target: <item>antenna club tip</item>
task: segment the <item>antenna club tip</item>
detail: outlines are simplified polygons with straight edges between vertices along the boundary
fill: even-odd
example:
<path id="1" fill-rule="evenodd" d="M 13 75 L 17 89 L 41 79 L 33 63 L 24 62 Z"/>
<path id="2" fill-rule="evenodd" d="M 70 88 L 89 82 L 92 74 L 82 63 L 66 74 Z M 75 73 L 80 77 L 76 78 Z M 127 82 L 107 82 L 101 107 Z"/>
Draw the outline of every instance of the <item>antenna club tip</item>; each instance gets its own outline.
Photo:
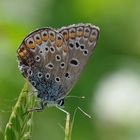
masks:
<path id="1" fill-rule="evenodd" d="M 85 96 L 80 97 L 83 99 L 85 99 Z"/>

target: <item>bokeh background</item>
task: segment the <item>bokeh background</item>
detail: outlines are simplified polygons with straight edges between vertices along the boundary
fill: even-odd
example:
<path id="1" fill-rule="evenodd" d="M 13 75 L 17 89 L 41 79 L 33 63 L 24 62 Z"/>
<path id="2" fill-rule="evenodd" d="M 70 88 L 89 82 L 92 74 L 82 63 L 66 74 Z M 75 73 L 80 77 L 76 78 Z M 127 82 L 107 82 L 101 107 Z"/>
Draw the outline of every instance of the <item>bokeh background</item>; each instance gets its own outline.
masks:
<path id="1" fill-rule="evenodd" d="M 24 37 L 34 30 L 38 28 L 51 26 L 56 29 L 70 24 L 82 23 L 91 23 L 99 26 L 101 30 L 100 39 L 99 39 L 95 53 L 90 59 L 78 82 L 71 92 L 71 95 L 82 96 L 87 97 L 83 100 L 77 99 L 69 99 L 65 101 L 65 109 L 71 113 L 71 116 L 78 105 L 89 114 L 92 116 L 92 120 L 86 117 L 80 112 L 77 112 L 72 135 L 72 140 L 139 140 L 140 138 L 140 0 L 59 0 L 14 0 L 0 0 L 0 129 L 4 130 L 5 125 L 8 120 L 12 108 L 15 104 L 20 92 L 25 82 L 18 69 L 16 58 L 16 51 Z M 57 109 L 55 108 L 48 108 L 41 113 L 34 113 L 33 134 L 32 140 L 60 140 L 64 139 L 64 133 L 59 124 L 64 126 L 65 122 L 65 114 Z"/>

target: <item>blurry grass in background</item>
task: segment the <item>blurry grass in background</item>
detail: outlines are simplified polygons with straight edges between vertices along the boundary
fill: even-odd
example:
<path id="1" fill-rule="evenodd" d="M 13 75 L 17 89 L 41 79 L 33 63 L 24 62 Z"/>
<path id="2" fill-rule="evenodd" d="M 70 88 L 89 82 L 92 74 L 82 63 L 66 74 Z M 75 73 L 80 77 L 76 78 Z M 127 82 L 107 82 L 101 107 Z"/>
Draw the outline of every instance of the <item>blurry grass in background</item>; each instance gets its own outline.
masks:
<path id="1" fill-rule="evenodd" d="M 94 56 L 92 56 L 80 79 L 72 91 L 70 95 L 83 96 L 83 94 L 87 98 L 83 101 L 75 99 L 69 99 L 65 101 L 65 109 L 69 111 L 72 115 L 78 105 L 89 113 L 93 115 L 93 119 L 89 120 L 79 113 L 77 113 L 73 130 L 72 137 L 75 140 L 79 139 L 82 140 L 135 140 L 140 139 L 140 120 L 139 122 L 140 114 L 140 87 L 139 89 L 140 81 L 140 43 L 139 39 L 140 35 L 140 20 L 139 16 L 140 10 L 140 0 L 117 0 L 113 1 L 109 0 L 103 1 L 105 0 L 88 0 L 84 1 L 80 0 L 73 0 L 69 1 L 63 0 L 39 0 L 41 1 L 27 0 L 22 1 L 14 0 L 0 0 L 0 126 L 3 130 L 10 114 L 10 112 L 15 103 L 19 93 L 24 84 L 24 81 L 17 67 L 16 56 L 16 51 L 21 42 L 27 34 L 37 28 L 50 26 L 54 28 L 59 28 L 71 24 L 82 22 L 86 23 L 87 22 L 94 24 L 100 27 L 101 33 Z M 58 123 L 65 125 L 65 114 L 54 108 L 49 108 L 40 113 L 34 113 L 33 140 L 42 139 L 40 140 L 53 139 L 61 140 L 64 138 L 64 134 Z"/>

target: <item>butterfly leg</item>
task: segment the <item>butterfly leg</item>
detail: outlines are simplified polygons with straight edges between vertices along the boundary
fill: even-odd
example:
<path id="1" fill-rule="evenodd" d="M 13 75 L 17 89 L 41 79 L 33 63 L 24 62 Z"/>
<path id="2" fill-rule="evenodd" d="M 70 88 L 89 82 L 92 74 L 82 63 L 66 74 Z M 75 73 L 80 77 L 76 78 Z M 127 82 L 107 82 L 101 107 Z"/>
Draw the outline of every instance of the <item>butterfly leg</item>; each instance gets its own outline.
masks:
<path id="1" fill-rule="evenodd" d="M 48 104 L 41 101 L 40 104 L 40 108 L 38 108 L 28 109 L 28 112 L 39 112 L 43 111 L 45 107 L 45 106 Z"/>

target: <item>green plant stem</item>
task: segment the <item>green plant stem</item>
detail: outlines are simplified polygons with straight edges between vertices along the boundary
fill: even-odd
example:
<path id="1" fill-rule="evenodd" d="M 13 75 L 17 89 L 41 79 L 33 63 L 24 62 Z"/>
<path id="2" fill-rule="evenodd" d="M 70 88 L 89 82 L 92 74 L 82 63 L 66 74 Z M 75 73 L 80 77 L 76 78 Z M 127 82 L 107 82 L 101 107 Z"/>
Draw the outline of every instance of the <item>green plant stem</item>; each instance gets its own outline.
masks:
<path id="1" fill-rule="evenodd" d="M 27 83 L 26 83 L 20 94 L 16 104 L 12 110 L 12 112 L 8 122 L 6 126 L 4 137 L 4 140 L 30 140 L 31 138 L 32 129 L 32 125 L 33 113 L 27 113 L 27 111 L 29 108 L 33 108 L 35 101 L 34 96 L 29 96 L 29 88 Z"/>
<path id="2" fill-rule="evenodd" d="M 65 131 L 65 140 L 71 140 L 70 131 L 70 114 L 68 113 L 66 114 L 66 118 Z"/>

